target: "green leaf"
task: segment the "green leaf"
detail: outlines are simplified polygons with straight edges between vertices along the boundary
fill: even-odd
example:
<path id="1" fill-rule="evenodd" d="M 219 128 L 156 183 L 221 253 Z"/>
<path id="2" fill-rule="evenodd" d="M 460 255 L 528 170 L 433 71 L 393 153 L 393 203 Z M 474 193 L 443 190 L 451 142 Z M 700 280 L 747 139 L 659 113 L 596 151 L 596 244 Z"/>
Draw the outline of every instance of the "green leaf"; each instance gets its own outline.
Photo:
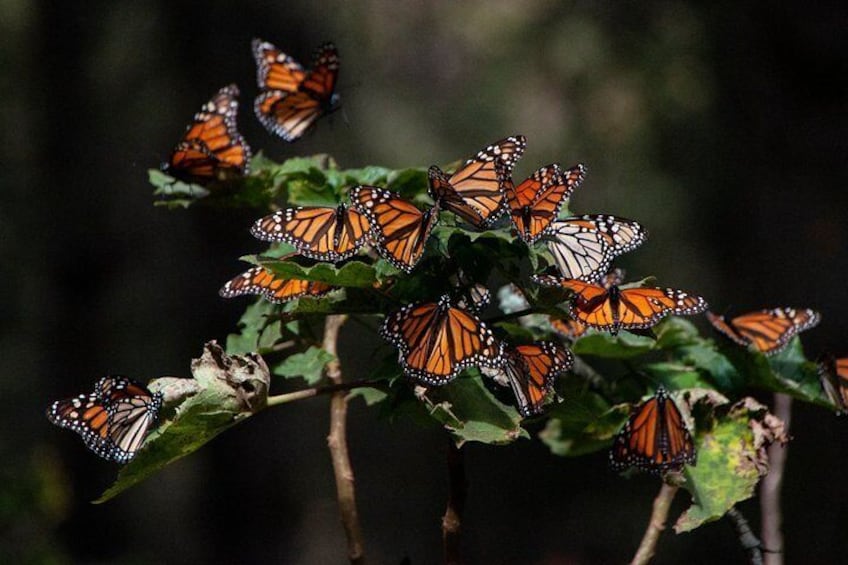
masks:
<path id="1" fill-rule="evenodd" d="M 573 347 L 573 353 L 580 355 L 588 355 L 606 358 L 626 359 L 642 355 L 654 349 L 656 342 L 650 338 L 623 331 L 614 337 L 606 332 L 588 334 L 576 341 Z"/>
<path id="2" fill-rule="evenodd" d="M 520 425 L 521 419 L 517 411 L 512 407 L 501 403 L 486 389 L 480 376 L 462 376 L 442 387 L 428 387 L 420 397 L 432 416 L 452 434 L 458 447 L 470 440 L 490 444 L 501 444 L 510 443 L 521 437 L 529 437 L 527 433 Z"/>
<path id="3" fill-rule="evenodd" d="M 416 201 L 420 201 L 419 196 L 426 196 L 429 185 L 427 171 L 423 169 L 412 168 L 392 172 L 388 175 L 387 182 L 387 187 L 407 198 L 412 199 Z"/>
<path id="4" fill-rule="evenodd" d="M 155 202 L 156 205 L 162 205 L 171 208 L 186 208 L 197 200 L 208 196 L 211 192 L 202 186 L 195 184 L 182 182 L 158 169 L 148 169 L 148 180 L 155 188 L 153 195 L 162 199 Z"/>
<path id="5" fill-rule="evenodd" d="M 717 421 L 712 429 L 707 432 L 697 434 L 697 466 L 685 466 L 686 482 L 683 486 L 694 496 L 692 506 L 681 516 L 674 527 L 677 533 L 690 531 L 707 522 L 719 519 L 734 505 L 751 497 L 760 477 L 760 473 L 755 463 L 757 459 L 753 433 L 748 423 L 748 416 L 744 414 L 730 415 Z"/>
<path id="6" fill-rule="evenodd" d="M 272 369 L 273 374 L 288 378 L 301 377 L 310 385 L 315 385 L 322 379 L 324 367 L 329 362 L 336 358 L 324 349 L 314 346 L 310 346 L 307 350 L 301 353 L 296 353 L 288 357 Z"/>
<path id="7" fill-rule="evenodd" d="M 243 357 L 226 355 L 216 343 L 208 343 L 201 358 L 192 362 L 193 379 L 196 383 L 193 395 L 181 399 L 172 416 L 166 418 L 146 439 L 143 447 L 130 462 L 120 469 L 116 482 L 101 495 L 94 503 L 102 503 L 151 476 L 173 462 L 195 451 L 225 430 L 247 418 L 265 407 L 270 377 L 267 367 L 261 357 L 249 355 Z"/>
<path id="8" fill-rule="evenodd" d="M 349 287 L 371 287 L 377 280 L 376 270 L 374 266 L 358 260 L 351 260 L 339 267 L 329 263 L 319 263 L 309 266 L 301 265 L 294 261 L 261 257 L 256 257 L 257 262 L 282 277 L 318 281 L 336 286 Z"/>
<path id="9" fill-rule="evenodd" d="M 577 456 L 607 448 L 615 434 L 627 418 L 627 411 L 625 406 L 610 407 L 609 403 L 601 396 L 582 387 L 578 388 L 573 387 L 570 391 L 566 392 L 561 403 L 553 405 L 548 411 L 549 419 L 544 429 L 539 432 L 539 437 L 556 456 Z"/>
<path id="10" fill-rule="evenodd" d="M 269 322 L 268 318 L 275 311 L 275 305 L 263 299 L 259 299 L 253 304 L 248 306 L 238 323 L 240 333 L 227 335 L 226 351 L 231 354 L 246 353 L 256 351 L 272 345 L 281 337 L 279 322 Z"/>
<path id="11" fill-rule="evenodd" d="M 351 398 L 361 397 L 369 407 L 385 401 L 388 397 L 388 393 L 379 389 L 368 387 L 355 388 L 349 393 L 348 397 Z"/>

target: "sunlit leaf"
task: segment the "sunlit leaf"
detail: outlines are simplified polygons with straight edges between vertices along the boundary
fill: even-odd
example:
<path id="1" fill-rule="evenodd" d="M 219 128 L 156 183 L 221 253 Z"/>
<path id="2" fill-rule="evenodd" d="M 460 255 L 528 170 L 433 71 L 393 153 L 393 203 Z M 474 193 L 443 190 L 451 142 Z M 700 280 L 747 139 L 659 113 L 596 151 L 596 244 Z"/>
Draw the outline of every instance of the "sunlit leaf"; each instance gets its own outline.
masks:
<path id="1" fill-rule="evenodd" d="M 310 385 L 314 385 L 318 383 L 323 376 L 324 368 L 328 362 L 334 360 L 334 356 L 322 348 L 311 346 L 304 352 L 292 354 L 273 368 L 271 373 L 288 378 L 301 377 Z"/>

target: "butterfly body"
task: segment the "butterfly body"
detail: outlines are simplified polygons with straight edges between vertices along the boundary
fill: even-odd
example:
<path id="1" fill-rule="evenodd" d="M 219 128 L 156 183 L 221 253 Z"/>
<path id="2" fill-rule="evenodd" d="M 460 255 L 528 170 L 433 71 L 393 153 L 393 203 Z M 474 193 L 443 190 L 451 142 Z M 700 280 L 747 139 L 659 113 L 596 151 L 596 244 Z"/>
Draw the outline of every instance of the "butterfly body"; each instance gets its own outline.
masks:
<path id="1" fill-rule="evenodd" d="M 443 208 L 452 212 L 478 229 L 485 229 L 491 226 L 504 212 L 506 204 L 503 193 L 503 186 L 517 160 L 522 156 L 526 146 L 526 139 L 519 135 L 505 138 L 488 146 L 480 151 L 451 175 L 446 174 L 437 166 L 431 166 L 428 172 L 429 186 L 429 193 Z"/>
<path id="2" fill-rule="evenodd" d="M 162 393 L 153 394 L 143 385 L 125 377 L 103 377 L 98 382 L 93 393 L 54 402 L 47 410 L 47 417 L 54 424 L 74 431 L 80 435 L 88 448 L 102 458 L 124 464 L 131 460 L 142 444 L 151 426 L 155 424 L 163 402 Z"/>
<path id="3" fill-rule="evenodd" d="M 192 122 L 162 168 L 166 172 L 179 179 L 204 184 L 214 181 L 225 181 L 249 173 L 250 148 L 238 132 L 236 122 L 239 90 L 234 84 L 221 89 L 194 117 Z"/>
<path id="4" fill-rule="evenodd" d="M 614 336 L 622 329 L 645 329 L 654 326 L 664 317 L 671 314 L 690 315 L 702 312 L 707 308 L 707 303 L 702 297 L 693 295 L 681 290 L 664 288 L 639 288 L 621 289 L 615 284 L 607 288 L 575 279 L 561 279 L 547 275 L 537 275 L 533 277 L 537 283 L 549 286 L 560 286 L 572 291 L 575 295 L 568 305 L 569 315 L 582 324 L 608 331 Z"/>
<path id="5" fill-rule="evenodd" d="M 425 211 L 419 210 L 413 203 L 406 200 L 397 193 L 389 190 L 360 184 L 351 191 L 351 200 L 355 208 L 368 219 L 373 239 L 379 253 L 397 268 L 410 273 L 423 255 L 426 243 L 438 220 L 439 203 L 429 210 Z"/>
<path id="6" fill-rule="evenodd" d="M 438 302 L 411 304 L 388 316 L 381 330 L 381 335 L 399 349 L 399 360 L 406 376 L 431 385 L 443 385 L 453 380 L 462 369 L 473 366 L 497 367 L 503 363 L 503 345 L 495 339 L 490 329 L 473 314 L 463 309 L 452 306 L 446 294 Z"/>
<path id="7" fill-rule="evenodd" d="M 337 262 L 352 256 L 364 245 L 369 235 L 370 226 L 366 216 L 344 204 L 340 204 L 337 208 L 325 207 L 307 207 L 289 208 L 264 217 L 256 221 L 251 229 L 252 236 L 265 241 L 289 243 L 295 247 L 301 255 L 319 260 Z"/>
<path id="8" fill-rule="evenodd" d="M 744 347 L 750 346 L 767 355 L 776 353 L 783 349 L 796 334 L 816 326 L 820 320 L 820 314 L 812 309 L 775 308 L 756 311 L 741 315 L 729 320 L 724 317 L 708 312 L 706 316 L 715 329 L 736 343 Z"/>
<path id="9" fill-rule="evenodd" d="M 340 66 L 337 49 L 332 43 L 324 43 L 315 52 L 312 69 L 306 70 L 291 57 L 282 52 L 271 43 L 255 39 L 253 43 L 253 51 L 257 66 L 257 83 L 262 92 L 255 100 L 254 109 L 259 120 L 267 130 L 289 142 L 296 141 L 312 128 L 320 117 L 330 114 L 340 107 L 340 96 L 335 91 Z"/>
<path id="10" fill-rule="evenodd" d="M 681 470 L 685 464 L 696 465 L 696 453 L 693 438 L 686 426 L 680 411 L 664 387 L 659 386 L 654 396 L 637 407 L 622 430 L 615 437 L 610 455 L 610 465 L 616 471 L 622 471 L 631 466 L 656 474 Z"/>
<path id="11" fill-rule="evenodd" d="M 829 354 L 825 354 L 819 359 L 817 364 L 819 377 L 821 386 L 825 395 L 835 406 L 837 415 L 841 415 L 848 414 L 848 357 L 838 359 Z"/>

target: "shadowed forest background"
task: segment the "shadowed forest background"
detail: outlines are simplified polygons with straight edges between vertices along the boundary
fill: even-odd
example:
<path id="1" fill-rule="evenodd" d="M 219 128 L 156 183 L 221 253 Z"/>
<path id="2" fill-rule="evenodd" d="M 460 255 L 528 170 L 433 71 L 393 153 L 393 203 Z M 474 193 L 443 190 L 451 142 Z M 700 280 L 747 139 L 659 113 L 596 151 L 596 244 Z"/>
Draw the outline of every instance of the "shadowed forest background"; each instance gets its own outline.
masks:
<path id="1" fill-rule="evenodd" d="M 146 171 L 164 160 L 192 116 L 220 87 L 235 81 L 242 90 L 239 129 L 252 147 L 276 160 L 317 153 L 333 154 L 343 168 L 428 166 L 466 157 L 491 141 L 517 132 L 528 137 L 528 150 L 515 175 L 522 180 L 543 162 L 586 163 L 590 172 L 569 206 L 580 213 L 607 212 L 638 220 L 651 232 L 648 244 L 619 261 L 634 279 L 656 274 L 660 284 L 698 291 L 718 313 L 779 305 L 813 307 L 823 312 L 822 325 L 802 337 L 809 358 L 826 347 L 848 356 L 848 165 L 845 88 L 848 16 L 844 3 L 718 4 L 649 2 L 238 2 L 36 2 L 0 0 L 0 162 L 0 325 L 0 562 L 341 563 L 346 555 L 327 447 L 328 399 L 318 398 L 268 410 L 107 505 L 90 505 L 115 477 L 116 467 L 88 453 L 76 435 L 50 426 L 43 410 L 53 400 L 89 390 L 98 377 L 119 372 L 144 381 L 164 374 L 187 375 L 204 342 L 230 334 L 248 299 L 219 299 L 218 287 L 245 268 L 237 257 L 265 248 L 247 233 L 255 211 L 197 207 L 185 212 L 154 208 Z M 476 563 L 602 563 L 629 560 L 642 535 L 660 482 L 645 474 L 626 481 L 607 469 L 606 452 L 574 459 L 555 457 L 536 440 L 500 448 L 470 444 L 465 450 L 470 486 L 464 529 L 465 555 Z M 367 554 L 372 563 L 435 563 L 441 556 L 440 521 L 447 495 L 444 433 L 405 422 L 387 423 L 357 400 L 352 405 L 349 438 Z M 844 524 L 848 523 L 848 425 L 826 411 L 795 402 L 784 493 L 787 562 L 830 562 L 848 553 Z M 296 145 L 270 137 L 252 115 L 256 71 L 249 45 L 254 36 L 271 41 L 306 65 L 319 42 L 334 40 L 342 58 L 339 87 L 343 108 Z M 679 537 L 668 531 L 660 540 L 656 563 L 736 561 L 747 559 L 729 523 L 720 521 Z M 343 344 L 342 361 L 347 378 L 365 377 L 369 360 Z M 740 507 L 758 531 L 759 510 L 756 498 Z M 356 325 L 347 325 L 341 338 L 355 339 Z"/>

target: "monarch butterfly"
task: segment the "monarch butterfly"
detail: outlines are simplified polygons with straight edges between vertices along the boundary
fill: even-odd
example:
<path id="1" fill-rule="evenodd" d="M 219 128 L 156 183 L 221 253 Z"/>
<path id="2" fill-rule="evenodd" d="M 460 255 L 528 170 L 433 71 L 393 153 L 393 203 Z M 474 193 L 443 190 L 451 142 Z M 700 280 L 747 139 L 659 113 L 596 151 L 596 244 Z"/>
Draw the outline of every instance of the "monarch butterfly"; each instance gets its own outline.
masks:
<path id="1" fill-rule="evenodd" d="M 482 372 L 500 384 L 510 386 L 516 399 L 519 412 L 525 417 L 541 413 L 543 404 L 547 395 L 553 388 L 556 377 L 570 369 L 573 363 L 573 357 L 570 351 L 555 343 L 545 341 L 527 345 L 522 345 L 506 349 L 504 367 L 493 369 L 483 367 Z"/>
<path id="2" fill-rule="evenodd" d="M 443 385 L 453 380 L 462 369 L 473 366 L 499 367 L 503 362 L 503 344 L 497 341 L 486 324 L 468 311 L 451 306 L 449 295 L 443 295 L 437 302 L 410 304 L 388 316 L 381 330 L 382 337 L 399 348 L 399 361 L 406 375 L 430 385 Z"/>
<path id="3" fill-rule="evenodd" d="M 563 172 L 556 163 L 539 169 L 516 187 L 509 178 L 504 181 L 504 191 L 513 224 L 521 238 L 528 243 L 535 243 L 557 217 L 563 203 L 582 182 L 585 176 L 585 166 L 579 164 Z"/>
<path id="4" fill-rule="evenodd" d="M 616 285 L 607 288 L 577 280 L 563 279 L 545 275 L 535 275 L 536 282 L 548 286 L 559 286 L 571 290 L 575 295 L 568 305 L 569 312 L 572 318 L 586 325 L 608 331 L 615 336 L 620 329 L 651 328 L 664 317 L 670 314 L 692 315 L 702 312 L 707 308 L 707 302 L 701 297 L 689 294 L 681 290 L 657 288 L 641 288 L 621 289 Z"/>
<path id="5" fill-rule="evenodd" d="M 585 334 L 587 327 L 577 320 L 570 318 L 564 319 L 551 319 L 550 322 L 554 331 L 564 337 L 575 340 Z M 620 268 L 614 268 L 604 276 L 600 283 L 604 288 L 608 289 L 612 286 L 618 286 L 624 281 L 625 271 Z"/>
<path id="6" fill-rule="evenodd" d="M 280 278 L 271 271 L 261 266 L 256 266 L 235 277 L 226 283 L 219 291 L 219 295 L 225 298 L 229 298 L 249 294 L 260 295 L 272 302 L 283 303 L 304 296 L 322 296 L 337 288 L 323 282 L 293 279 Z"/>
<path id="7" fill-rule="evenodd" d="M 429 236 L 438 219 L 439 206 L 437 201 L 436 206 L 425 212 L 420 210 L 413 204 L 394 192 L 372 186 L 360 185 L 351 190 L 351 200 L 354 207 L 368 219 L 378 252 L 397 268 L 410 273 L 422 256 Z"/>
<path id="8" fill-rule="evenodd" d="M 783 349 L 796 334 L 816 326 L 820 320 L 820 313 L 810 309 L 774 308 L 751 312 L 734 318 L 728 321 L 725 317 L 708 312 L 706 316 L 715 329 L 733 341 L 744 347 L 751 345 L 764 354 L 771 355 Z"/>
<path id="9" fill-rule="evenodd" d="M 682 470 L 684 464 L 696 465 L 696 453 L 693 439 L 684 422 L 681 412 L 664 387 L 660 384 L 654 396 L 641 404 L 630 417 L 624 427 L 615 437 L 610 455 L 610 465 L 616 471 L 622 471 L 631 466 L 656 474 Z"/>
<path id="10" fill-rule="evenodd" d="M 464 163 L 456 172 L 449 176 L 434 164 L 428 171 L 430 196 L 446 209 L 453 212 L 477 228 L 487 228 L 503 213 L 505 204 L 503 190 L 504 181 L 511 173 L 515 163 L 522 156 L 526 146 L 525 136 L 518 135 L 505 138 L 486 147 Z"/>
<path id="11" fill-rule="evenodd" d="M 261 240 L 275 242 L 285 242 L 294 246 L 300 254 L 317 260 L 337 262 L 354 255 L 368 239 L 370 227 L 367 217 L 355 209 L 349 208 L 343 203 L 336 207 L 300 207 L 281 210 L 257 220 L 251 229 L 252 235 Z"/>
<path id="12" fill-rule="evenodd" d="M 257 82 L 262 93 L 255 99 L 254 110 L 259 120 L 267 130 L 289 142 L 295 141 L 304 135 L 321 116 L 335 111 L 340 106 L 340 96 L 334 92 L 339 70 L 339 60 L 336 47 L 331 43 L 324 43 L 315 51 L 312 69 L 307 71 L 291 57 L 282 52 L 272 44 L 258 39 L 253 39 L 252 47 L 257 66 Z"/>
<path id="13" fill-rule="evenodd" d="M 634 249 L 645 241 L 647 233 L 641 225 L 634 221 L 607 215 L 583 215 L 552 222 L 545 235 L 548 248 L 560 273 L 564 278 L 584 280 L 590 282 L 595 281 L 607 271 L 614 257 Z"/>
<path id="14" fill-rule="evenodd" d="M 152 425 L 156 422 L 163 400 L 162 393 L 152 393 L 143 385 L 123 376 L 109 376 L 101 379 L 97 382 L 93 393 L 54 402 L 47 410 L 47 417 L 53 424 L 76 431 L 89 449 L 102 458 L 123 464 L 131 460 L 139 449 Z"/>
<path id="15" fill-rule="evenodd" d="M 239 176 L 245 175 L 249 172 L 250 148 L 238 132 L 236 122 L 239 90 L 235 84 L 222 88 L 194 117 L 180 141 L 172 152 L 168 161 L 162 165 L 162 169 L 176 178 L 191 182 L 204 183 L 226 180 Z"/>
<path id="16" fill-rule="evenodd" d="M 838 415 L 848 413 L 848 357 L 836 359 L 832 355 L 826 354 L 821 356 L 818 362 L 818 374 L 823 391 L 830 402 L 836 406 Z"/>

